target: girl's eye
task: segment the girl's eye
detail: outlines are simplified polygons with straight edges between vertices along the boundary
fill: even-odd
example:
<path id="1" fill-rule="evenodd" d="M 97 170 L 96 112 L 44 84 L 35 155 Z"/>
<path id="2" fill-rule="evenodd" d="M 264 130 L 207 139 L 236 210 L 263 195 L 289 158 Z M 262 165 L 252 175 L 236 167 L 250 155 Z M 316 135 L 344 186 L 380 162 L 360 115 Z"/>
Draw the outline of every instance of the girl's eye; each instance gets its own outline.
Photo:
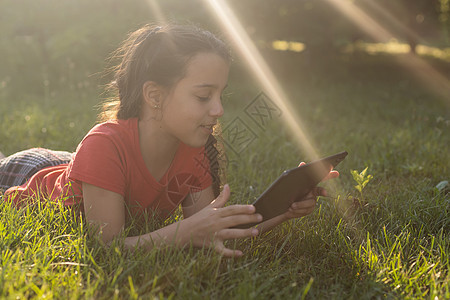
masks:
<path id="1" fill-rule="evenodd" d="M 208 95 L 208 97 L 203 97 L 197 96 L 197 97 L 200 101 L 204 101 L 205 102 L 209 100 L 210 99 Z"/>

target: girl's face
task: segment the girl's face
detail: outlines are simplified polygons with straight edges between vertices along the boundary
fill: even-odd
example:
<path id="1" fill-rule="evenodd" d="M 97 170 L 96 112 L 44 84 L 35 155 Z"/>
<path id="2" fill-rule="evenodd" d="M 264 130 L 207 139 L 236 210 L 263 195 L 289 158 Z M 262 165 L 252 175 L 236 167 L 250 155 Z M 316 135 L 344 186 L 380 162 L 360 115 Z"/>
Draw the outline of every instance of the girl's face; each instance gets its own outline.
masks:
<path id="1" fill-rule="evenodd" d="M 185 77 L 180 80 L 169 92 L 162 103 L 162 109 L 161 129 L 170 136 L 192 147 L 200 147 L 205 145 L 209 136 L 213 131 L 213 127 L 217 123 L 217 119 L 222 116 L 224 112 L 221 101 L 222 94 L 227 84 L 228 79 L 229 67 L 228 63 L 218 55 L 210 53 L 200 53 L 193 57 L 188 64 Z"/>

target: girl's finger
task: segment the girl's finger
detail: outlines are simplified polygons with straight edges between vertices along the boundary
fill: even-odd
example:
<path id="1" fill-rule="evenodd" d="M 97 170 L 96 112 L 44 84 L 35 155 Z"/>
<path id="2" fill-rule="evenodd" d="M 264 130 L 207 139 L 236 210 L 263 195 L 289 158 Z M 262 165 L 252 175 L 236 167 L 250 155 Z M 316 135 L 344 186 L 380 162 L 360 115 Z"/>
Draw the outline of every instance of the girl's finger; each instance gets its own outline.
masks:
<path id="1" fill-rule="evenodd" d="M 320 196 L 324 196 L 326 197 L 328 195 L 325 188 L 321 187 L 315 187 L 312 192 L 311 198 L 314 198 L 315 199 Z"/>
<path id="2" fill-rule="evenodd" d="M 238 250 L 235 250 L 227 248 L 224 246 L 223 242 L 219 241 L 221 242 L 216 242 L 215 247 L 216 253 L 217 251 L 220 255 L 221 254 L 226 257 L 239 257 L 243 255 L 242 251 Z"/>
<path id="3" fill-rule="evenodd" d="M 230 196 L 230 189 L 228 184 L 225 184 L 225 185 L 221 193 L 220 194 L 210 205 L 215 208 L 219 208 L 224 207 L 225 204 L 228 200 Z"/>
<path id="4" fill-rule="evenodd" d="M 311 207 L 299 209 L 295 209 L 289 208 L 288 212 L 292 215 L 292 216 L 297 217 L 305 216 L 313 212 L 315 208 L 315 206 L 313 206 Z"/>
<path id="5" fill-rule="evenodd" d="M 295 212 L 300 212 L 309 211 L 310 209 L 314 209 L 316 206 L 316 202 L 312 202 L 312 203 L 309 204 L 311 205 L 300 207 L 295 207 L 291 206 L 289 209 L 290 211 Z"/>
<path id="6" fill-rule="evenodd" d="M 315 198 L 311 198 L 303 201 L 298 202 L 294 202 L 290 207 L 290 209 L 296 210 L 303 209 L 308 209 L 311 207 L 315 207 L 316 203 L 316 202 Z"/>
<path id="7" fill-rule="evenodd" d="M 332 170 L 322 181 L 322 182 L 327 180 L 339 177 L 339 172 L 335 170 Z"/>
<path id="8" fill-rule="evenodd" d="M 218 220 L 217 224 L 223 230 L 233 228 L 242 225 L 248 225 L 247 227 L 253 226 L 251 225 L 253 224 L 257 224 L 263 221 L 263 217 L 259 214 L 253 214 L 249 215 L 235 215 L 226 217 L 219 220 Z M 244 236 L 242 237 L 246 237 L 248 236 Z"/>
<path id="9" fill-rule="evenodd" d="M 231 205 L 220 209 L 220 215 L 221 217 L 225 217 L 239 215 L 245 215 L 254 214 L 255 210 L 256 210 L 254 206 L 252 205 Z"/>
<path id="10" fill-rule="evenodd" d="M 259 233 L 258 229 L 254 228 L 251 228 L 247 229 L 224 229 L 219 232 L 218 232 L 216 236 L 223 240 L 235 239 L 253 237 L 257 236 Z"/>
<path id="11" fill-rule="evenodd" d="M 242 214 L 238 215 L 232 215 L 225 217 L 220 220 L 222 225 L 226 228 L 234 227 L 235 226 L 245 224 L 258 223 L 262 221 L 263 217 L 259 214 L 251 214 L 243 215 L 245 214 Z"/>

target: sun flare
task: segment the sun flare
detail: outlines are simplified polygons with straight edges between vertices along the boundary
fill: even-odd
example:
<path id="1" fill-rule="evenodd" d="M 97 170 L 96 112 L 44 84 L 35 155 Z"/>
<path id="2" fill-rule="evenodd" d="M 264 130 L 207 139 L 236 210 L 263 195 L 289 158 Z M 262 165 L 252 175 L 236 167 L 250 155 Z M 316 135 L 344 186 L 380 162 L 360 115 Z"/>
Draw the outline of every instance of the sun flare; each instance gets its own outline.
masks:
<path id="1" fill-rule="evenodd" d="M 309 156 L 315 159 L 319 157 L 311 140 L 307 135 L 301 122 L 301 118 L 296 114 L 296 110 L 292 107 L 291 103 L 285 94 L 283 89 L 254 44 L 251 40 L 230 8 L 224 1 L 218 0 L 205 0 L 209 5 L 212 11 L 217 17 L 223 29 L 234 43 L 238 51 L 248 65 L 250 69 L 268 95 L 282 111 L 284 117 L 283 119 L 288 126 L 292 133 L 296 137 L 297 146 L 304 150 Z M 301 45 L 286 43 L 286 49 L 292 48 L 301 51 Z"/>

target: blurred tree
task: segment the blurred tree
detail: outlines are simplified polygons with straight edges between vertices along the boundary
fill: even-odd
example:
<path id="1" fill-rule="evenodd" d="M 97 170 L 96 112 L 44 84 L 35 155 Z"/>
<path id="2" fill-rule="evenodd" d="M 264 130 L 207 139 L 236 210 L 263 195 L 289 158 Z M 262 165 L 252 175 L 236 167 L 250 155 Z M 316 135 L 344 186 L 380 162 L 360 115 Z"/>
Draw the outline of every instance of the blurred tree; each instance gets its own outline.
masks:
<path id="1" fill-rule="evenodd" d="M 271 47 L 272 40 L 285 40 L 301 42 L 305 44 L 308 55 L 313 56 L 322 56 L 335 53 L 344 44 L 351 40 L 356 30 L 349 20 L 338 13 L 334 7 L 324 0 L 268 0 L 264 1 L 252 0 L 243 1 L 235 0 L 230 0 L 228 2 L 248 33 L 252 38 L 260 47 L 265 48 Z"/>
<path id="2" fill-rule="evenodd" d="M 195 23 L 219 33 L 218 23 L 208 9 L 208 5 L 202 0 L 135 0 L 131 1 L 111 0 L 0 0 L 0 26 L 2 33 L 0 40 L 0 86 L 3 94 L 5 90 L 20 90 L 26 88 L 29 93 L 47 96 L 55 91 L 76 90 L 94 82 L 91 75 L 101 72 L 105 66 L 105 59 L 124 37 L 126 33 L 145 23 L 152 22 L 162 19 Z M 227 2 L 236 14 L 246 31 L 260 48 L 271 51 L 271 41 L 276 40 L 287 40 L 305 43 L 308 55 L 322 57 L 336 52 L 344 45 L 357 39 L 372 40 L 363 30 L 342 14 L 327 0 L 228 0 Z M 434 45 L 447 46 L 449 42 L 450 14 L 450 0 L 338 0 L 356 5 L 388 29 L 401 40 L 410 42 L 413 50 L 418 42 Z M 159 16 L 151 9 L 157 6 L 163 16 Z"/>
<path id="3" fill-rule="evenodd" d="M 416 52 L 416 47 L 418 43 L 429 44 L 441 44 L 445 42 L 444 25 L 440 20 L 441 8 L 441 2 L 446 0 L 379 0 L 375 1 L 371 0 L 358 0 L 357 5 L 367 12 L 390 31 L 394 36 L 400 40 L 406 41 L 410 46 L 412 52 Z"/>
<path id="4" fill-rule="evenodd" d="M 310 51 L 321 56 L 325 53 L 331 53 L 337 51 L 341 46 L 358 39 L 369 41 L 375 41 L 373 37 L 369 35 L 360 26 L 356 25 L 347 17 L 342 14 L 328 0 L 267 0 L 263 1 L 253 0 L 242 1 L 236 0 L 229 0 L 228 2 L 251 36 L 262 45 L 266 42 L 276 39 L 295 40 L 305 43 Z M 386 29 L 398 40 L 408 42 L 413 52 L 418 42 L 431 45 L 448 46 L 449 10 L 449 0 L 340 0 L 344 4 L 352 3 Z"/>
<path id="5" fill-rule="evenodd" d="M 117 0 L 103 0 L 99 1 L 79 0 L 75 1 L 67 0 L 0 0 L 0 28 L 2 28 L 2 36 L 0 40 L 0 55 L 1 61 L 0 82 L 7 82 L 8 87 L 12 89 L 23 89 L 25 85 L 29 93 L 47 95 L 50 90 L 80 89 L 93 82 L 90 76 L 101 71 L 105 65 L 105 59 L 112 50 L 116 48 L 127 32 L 148 20 L 149 14 L 145 1 L 136 1 L 133 5 Z"/>

